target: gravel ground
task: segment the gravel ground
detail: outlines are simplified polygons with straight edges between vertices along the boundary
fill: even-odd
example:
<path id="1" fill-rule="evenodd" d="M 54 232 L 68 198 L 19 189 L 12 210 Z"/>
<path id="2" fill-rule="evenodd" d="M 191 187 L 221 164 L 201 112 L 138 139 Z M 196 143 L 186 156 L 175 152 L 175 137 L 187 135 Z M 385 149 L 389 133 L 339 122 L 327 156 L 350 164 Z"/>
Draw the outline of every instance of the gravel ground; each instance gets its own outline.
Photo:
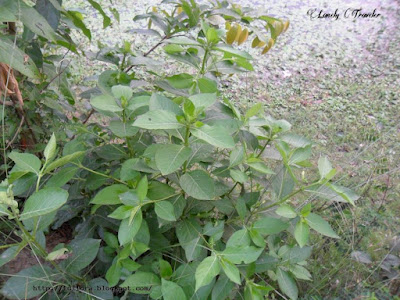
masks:
<path id="1" fill-rule="evenodd" d="M 399 36 L 395 29 L 400 22 L 399 12 L 400 6 L 399 1 L 394 0 L 342 1 L 334 0 L 329 2 L 316 0 L 302 1 L 296 0 L 284 1 L 272 0 L 274 1 L 249 0 L 244 1 L 232 1 L 240 5 L 260 8 L 270 15 L 289 19 L 291 23 L 290 29 L 280 38 L 276 46 L 265 56 L 259 58 L 259 53 L 249 49 L 256 59 L 257 77 L 275 84 L 283 84 L 288 80 L 295 82 L 298 75 L 307 75 L 310 80 L 324 76 L 328 73 L 334 73 L 330 76 L 346 77 L 361 76 L 385 76 L 390 73 L 398 71 L 400 67 L 399 57 L 391 57 L 395 53 L 390 53 L 391 41 L 395 41 L 394 35 Z M 155 43 L 158 39 L 127 33 L 129 29 L 140 27 L 132 21 L 133 16 L 145 12 L 146 7 L 157 5 L 161 1 L 125 0 L 115 0 L 113 6 L 119 9 L 121 17 L 120 25 L 115 21 L 113 26 L 103 30 L 101 16 L 84 1 L 80 0 L 65 0 L 65 6 L 86 12 L 85 22 L 92 31 L 93 43 L 89 44 L 83 37 L 77 37 L 84 45 L 84 49 L 95 50 L 97 39 L 108 45 L 114 45 L 125 40 L 133 41 L 135 46 L 139 49 L 146 49 Z M 362 12 L 371 12 L 375 9 L 381 16 L 377 18 L 344 18 L 344 11 L 349 8 L 362 8 Z M 322 10 L 327 13 L 331 13 L 338 9 L 339 19 L 311 19 L 306 13 L 313 9 Z M 109 1 L 104 0 L 99 1 L 106 8 L 111 6 Z M 381 72 L 381 67 L 385 67 L 392 65 L 385 72 Z"/>

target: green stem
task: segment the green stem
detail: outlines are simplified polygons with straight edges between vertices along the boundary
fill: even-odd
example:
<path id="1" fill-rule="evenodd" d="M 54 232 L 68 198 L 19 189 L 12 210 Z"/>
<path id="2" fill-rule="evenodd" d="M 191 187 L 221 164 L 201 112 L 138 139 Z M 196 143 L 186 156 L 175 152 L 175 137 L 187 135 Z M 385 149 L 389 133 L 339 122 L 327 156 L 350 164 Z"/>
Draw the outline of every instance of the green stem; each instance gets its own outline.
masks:
<path id="1" fill-rule="evenodd" d="M 190 129 L 189 124 L 186 128 L 186 132 L 185 137 L 184 144 L 187 148 L 189 145 L 189 139 L 190 133 Z M 183 171 L 185 173 L 186 173 L 188 161 L 187 160 L 184 162 Z"/>
<path id="2" fill-rule="evenodd" d="M 36 192 L 38 192 L 40 185 L 40 183 L 42 175 L 40 172 L 38 175 L 38 178 L 36 184 L 36 190 L 35 188 Z"/>
<path id="3" fill-rule="evenodd" d="M 259 211 L 257 211 L 257 213 L 265 211 L 275 206 L 282 204 L 292 197 L 301 192 L 302 192 L 307 189 L 316 185 L 320 184 L 320 182 L 316 182 L 307 186 L 303 186 L 286 196 L 282 199 L 281 200 L 269 205 L 265 207 L 263 207 L 263 209 Z"/>
<path id="4" fill-rule="evenodd" d="M 124 53 L 122 61 L 120 68 L 120 71 L 123 72 L 124 70 L 125 63 L 126 57 L 126 53 Z"/>
<path id="5" fill-rule="evenodd" d="M 101 173 L 86 167 L 81 164 L 79 164 L 73 163 L 80 168 L 97 175 L 105 177 L 113 180 L 119 183 L 126 185 L 128 185 L 127 183 L 116 178 L 112 176 Z"/>
<path id="6" fill-rule="evenodd" d="M 12 243 L 14 244 L 1 245 L 0 248 L 1 249 L 9 248 L 14 246 L 18 246 L 20 244 L 18 243 Z"/>
<path id="7" fill-rule="evenodd" d="M 201 69 L 200 74 L 204 74 L 205 72 L 205 68 L 208 54 L 209 50 L 207 49 L 209 48 L 205 49 L 205 51 L 204 55 Z"/>

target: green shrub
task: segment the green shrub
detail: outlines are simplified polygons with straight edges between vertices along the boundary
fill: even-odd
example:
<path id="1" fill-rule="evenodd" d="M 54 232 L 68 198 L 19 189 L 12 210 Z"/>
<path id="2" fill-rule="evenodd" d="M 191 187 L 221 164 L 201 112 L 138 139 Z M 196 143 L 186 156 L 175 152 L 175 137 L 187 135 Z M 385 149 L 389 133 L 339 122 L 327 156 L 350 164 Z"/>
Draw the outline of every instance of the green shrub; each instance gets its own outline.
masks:
<path id="1" fill-rule="evenodd" d="M 172 6 L 172 13 L 156 9 L 134 19 L 148 19 L 149 29 L 136 31 L 147 34 L 160 35 L 161 40 L 143 56 L 133 56 L 129 43 L 106 56 L 119 69 L 106 71 L 99 76 L 98 88 L 91 90 L 91 105 L 107 122 L 108 126 L 86 125 L 79 122 L 69 125 L 75 136 L 60 148 L 53 133 L 41 156 L 13 151 L 7 157 L 14 163 L 0 187 L 0 212 L 17 225 L 18 245 L 7 245 L 0 259 L 2 266 L 13 259 L 26 246 L 47 262 L 23 270 L 6 282 L 1 293 L 9 299 L 30 298 L 45 293 L 45 298 L 51 299 L 68 294 L 75 299 L 112 299 L 111 287 L 117 296 L 136 294 L 148 295 L 153 299 L 262 299 L 276 288 L 293 300 L 298 298 L 297 280 L 312 280 L 306 264 L 312 252 L 312 244 L 309 239 L 311 229 L 330 238 L 339 238 L 327 221 L 312 212 L 312 204 L 300 201 L 299 195 L 306 194 L 353 204 L 356 197 L 350 190 L 330 183 L 336 171 L 324 156 L 318 160 L 319 175 L 312 181 L 306 179 L 305 170 L 313 166 L 310 162 L 312 143 L 307 139 L 290 132 L 291 125 L 286 121 L 266 116 L 259 102 L 243 112 L 218 91 L 218 76 L 252 70 L 251 55 L 230 45 L 237 41 L 240 45 L 252 33 L 254 46 L 263 46 L 264 53 L 272 47 L 278 35 L 286 29 L 289 24 L 267 16 L 253 17 L 250 10 L 230 6 L 225 2 L 212 6 L 200 6 L 193 2 L 180 1 Z M 137 65 L 152 63 L 148 55 L 161 45 L 169 57 L 192 67 L 190 72 L 165 77 L 148 71 L 159 78 L 151 88 L 141 89 L 136 87 L 139 81 L 131 71 Z M 49 254 L 46 250 L 45 235 L 50 229 L 56 229 L 66 222 L 75 226 L 74 238 L 68 245 L 58 244 Z M 271 36 L 267 41 L 252 24 L 261 20 Z M 70 286 L 79 286 L 79 290 L 69 291 Z M 157 25 L 163 34 L 149 27 Z"/>

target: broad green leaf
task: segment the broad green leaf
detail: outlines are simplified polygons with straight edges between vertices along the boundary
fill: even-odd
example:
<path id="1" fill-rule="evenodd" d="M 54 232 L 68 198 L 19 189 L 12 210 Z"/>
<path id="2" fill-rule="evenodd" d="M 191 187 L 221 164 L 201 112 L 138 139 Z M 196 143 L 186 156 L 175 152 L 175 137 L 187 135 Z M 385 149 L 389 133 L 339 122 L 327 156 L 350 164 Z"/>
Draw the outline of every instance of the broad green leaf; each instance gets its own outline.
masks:
<path id="1" fill-rule="evenodd" d="M 230 55 L 242 58 L 249 60 L 251 60 L 253 59 L 251 55 L 248 53 L 244 51 L 238 50 L 228 45 L 222 45 L 223 44 L 213 47 L 213 49 L 219 51 L 230 54 Z"/>
<path id="2" fill-rule="evenodd" d="M 263 111 L 263 107 L 262 103 L 258 103 L 254 105 L 251 108 L 246 111 L 245 118 L 248 119 L 256 115 L 257 115 Z"/>
<path id="3" fill-rule="evenodd" d="M 231 247 L 229 248 L 244 246 L 250 246 L 250 242 L 251 242 L 249 233 L 248 233 L 247 229 L 242 229 L 233 233 L 227 242 L 226 247 Z"/>
<path id="4" fill-rule="evenodd" d="M 189 97 L 189 98 L 196 108 L 201 108 L 199 107 L 207 108 L 213 105 L 216 101 L 217 97 L 216 98 L 216 93 L 203 93 L 201 94 L 196 94 Z"/>
<path id="5" fill-rule="evenodd" d="M 312 187 L 305 189 L 305 191 L 312 193 L 316 196 L 330 201 L 341 202 L 348 202 L 355 206 L 355 201 L 360 198 L 355 192 L 348 188 L 328 183 L 324 185 L 316 185 Z"/>
<path id="6" fill-rule="evenodd" d="M 320 158 L 318 161 L 318 167 L 321 178 L 325 178 L 330 172 L 332 170 L 332 166 L 327 157 L 325 156 L 321 157 Z"/>
<path id="7" fill-rule="evenodd" d="M 241 282 L 239 269 L 233 264 L 229 261 L 225 259 L 221 259 L 220 263 L 223 270 L 227 277 L 233 282 L 237 284 L 240 284 Z"/>
<path id="8" fill-rule="evenodd" d="M 44 293 L 44 288 L 50 288 L 54 285 L 48 280 L 49 276 L 54 276 L 54 272 L 49 266 L 43 265 L 34 265 L 34 266 L 24 269 L 8 279 L 1 289 L 1 294 L 8 299 L 31 299 Z M 43 289 L 33 289 L 38 286 L 43 287 Z"/>
<path id="9" fill-rule="evenodd" d="M 244 184 L 249 178 L 247 174 L 241 171 L 233 169 L 230 170 L 230 175 L 234 181 Z"/>
<path id="10" fill-rule="evenodd" d="M 275 175 L 271 178 L 273 191 L 278 199 L 282 199 L 287 196 L 293 191 L 295 184 L 294 180 L 293 179 L 290 175 L 290 173 L 286 166 L 282 165 L 275 170 L 276 175 Z"/>
<path id="11" fill-rule="evenodd" d="M 307 223 L 311 228 L 320 233 L 326 236 L 334 238 L 339 238 L 339 237 L 333 230 L 328 222 L 318 215 L 314 214 L 315 213 L 311 213 L 306 217 Z"/>
<path id="12" fill-rule="evenodd" d="M 307 269 L 302 266 L 298 265 L 295 265 L 290 268 L 291 273 L 296 277 L 296 278 L 304 280 L 311 280 L 311 276 L 312 277 L 310 273 Z"/>
<path id="13" fill-rule="evenodd" d="M 38 159 L 35 155 L 28 153 L 24 153 L 12 152 L 9 154 L 9 158 L 14 161 L 16 165 L 20 168 L 20 170 L 26 171 L 34 173 L 38 175 L 40 170 L 41 164 L 41 162 L 39 158 Z"/>
<path id="14" fill-rule="evenodd" d="M 253 228 L 249 230 L 249 233 L 252 240 L 255 245 L 262 248 L 265 248 L 266 244 L 265 239 L 256 229 Z"/>
<path id="15" fill-rule="evenodd" d="M 276 211 L 277 214 L 286 218 L 295 218 L 297 215 L 296 211 L 290 206 L 286 204 L 284 204 L 280 206 Z"/>
<path id="16" fill-rule="evenodd" d="M 217 93 L 218 91 L 218 89 L 216 81 L 213 80 L 206 77 L 204 77 L 197 80 L 198 87 L 201 93 Z"/>
<path id="17" fill-rule="evenodd" d="M 256 261 L 261 254 L 264 249 L 262 248 L 257 248 L 253 246 L 241 246 L 227 247 L 224 251 L 219 254 L 223 255 L 227 260 L 235 264 L 241 264 L 242 262 L 246 264 L 252 263 L 252 262 Z"/>
<path id="18" fill-rule="evenodd" d="M 183 164 L 190 156 L 192 152 L 190 148 L 180 145 L 171 144 L 165 145 L 156 152 L 155 156 L 155 160 L 157 168 L 161 171 L 162 175 L 167 175 L 174 172 L 180 168 Z"/>
<path id="19" fill-rule="evenodd" d="M 291 248 L 287 247 L 286 249 L 282 254 L 280 250 L 278 254 L 282 257 L 282 263 L 284 263 L 288 262 L 289 264 L 293 264 L 305 261 L 307 259 L 311 256 L 312 251 L 312 247 L 301 247 L 295 246 Z"/>
<path id="20" fill-rule="evenodd" d="M 179 53 L 184 51 L 184 48 L 178 45 L 174 44 L 169 44 L 165 46 L 163 47 L 165 48 L 163 48 L 166 53 L 170 54 Z"/>
<path id="21" fill-rule="evenodd" d="M 142 95 L 144 96 L 135 96 L 129 100 L 129 102 L 128 109 L 132 111 L 133 112 L 139 109 L 144 107 L 149 106 L 149 104 L 150 96 L 146 95 Z"/>
<path id="22" fill-rule="evenodd" d="M 175 114 L 176 115 L 182 115 L 182 109 L 175 103 L 168 98 L 161 94 L 156 93 L 152 93 L 152 94 L 149 100 L 149 110 L 163 110 L 171 112 Z"/>
<path id="23" fill-rule="evenodd" d="M 115 113 L 123 111 L 123 108 L 118 105 L 114 98 L 110 95 L 100 95 L 91 99 L 90 104 L 96 109 L 100 111 L 112 112 Z"/>
<path id="24" fill-rule="evenodd" d="M 151 181 L 149 184 L 149 188 L 147 197 L 152 200 L 158 200 L 163 199 L 163 200 L 167 199 L 176 195 L 176 190 L 167 184 L 162 183 L 158 181 Z"/>
<path id="25" fill-rule="evenodd" d="M 218 221 L 214 223 L 212 222 L 207 222 L 204 227 L 203 230 L 203 234 L 208 236 L 212 236 L 214 239 L 214 241 L 219 240 L 224 232 L 224 228 L 225 222 L 223 221 Z"/>
<path id="26" fill-rule="evenodd" d="M 234 284 L 228 277 L 220 275 L 212 290 L 211 300 L 229 299 L 229 295 L 232 291 L 235 286 Z"/>
<path id="27" fill-rule="evenodd" d="M 352 190 L 345 187 L 339 186 L 332 184 L 326 184 L 327 186 L 335 192 L 346 201 L 354 206 L 355 206 L 355 201 L 360 197 L 352 191 Z"/>
<path id="28" fill-rule="evenodd" d="M 63 13 L 67 16 L 65 17 L 67 17 L 72 20 L 74 25 L 81 30 L 84 35 L 86 35 L 91 41 L 92 35 L 91 37 L 91 32 L 86 26 L 83 21 L 83 16 L 80 12 L 76 11 L 69 10 Z"/>
<path id="29" fill-rule="evenodd" d="M 194 119 L 196 114 L 195 111 L 196 109 L 193 103 L 188 99 L 187 98 L 184 102 L 183 107 L 185 116 L 190 120 L 192 120 Z"/>
<path id="30" fill-rule="evenodd" d="M 52 28 L 53 30 L 57 30 L 59 24 L 60 18 L 60 12 L 50 1 L 46 0 L 37 0 L 35 5 L 34 7 L 47 21 Z"/>
<path id="31" fill-rule="evenodd" d="M 123 288 L 128 288 L 136 293 L 147 294 L 155 287 L 160 285 L 161 283 L 160 278 L 156 275 L 154 273 L 148 272 L 143 272 L 139 271 L 134 274 L 131 275 L 119 286 Z"/>
<path id="32" fill-rule="evenodd" d="M 107 27 L 111 24 L 111 20 L 106 14 L 102 8 L 102 6 L 97 2 L 93 0 L 88 0 L 91 5 L 102 15 L 103 19 L 103 29 L 105 29 Z"/>
<path id="33" fill-rule="evenodd" d="M 92 204 L 109 205 L 121 204 L 121 199 L 120 201 L 119 195 L 128 191 L 130 189 L 126 186 L 121 184 L 114 184 L 103 189 L 99 192 L 96 195 L 91 201 L 90 203 Z"/>
<path id="34" fill-rule="evenodd" d="M 56 153 L 56 149 L 57 145 L 56 142 L 56 138 L 54 134 L 55 133 L 53 133 L 48 143 L 45 148 L 44 153 L 44 154 L 46 161 L 47 162 L 51 161 L 54 157 Z"/>
<path id="35" fill-rule="evenodd" d="M 49 173 L 57 168 L 62 166 L 75 160 L 81 156 L 86 152 L 84 151 L 79 151 L 62 157 L 54 161 L 48 165 L 45 169 L 45 173 Z"/>
<path id="36" fill-rule="evenodd" d="M 159 217 L 162 219 L 169 221 L 176 221 L 174 206 L 168 201 L 162 201 L 160 202 L 156 202 L 155 205 L 155 211 L 158 217 Z"/>
<path id="37" fill-rule="evenodd" d="M 107 271 L 105 275 L 105 277 L 111 287 L 112 287 L 118 284 L 119 280 L 120 280 L 122 268 L 121 264 L 116 262 L 117 263 L 113 263 L 109 269 Z"/>
<path id="38" fill-rule="evenodd" d="M 182 5 L 181 6 L 183 10 L 188 17 L 188 23 L 190 27 L 194 27 L 198 24 L 199 20 L 199 16 L 200 12 L 195 1 L 191 1 L 190 4 L 186 1 L 181 1 Z"/>
<path id="39" fill-rule="evenodd" d="M 25 201 L 23 213 L 20 216 L 20 220 L 23 220 L 48 214 L 56 210 L 66 203 L 68 198 L 68 192 L 60 188 L 44 188 L 33 194 Z"/>
<path id="40" fill-rule="evenodd" d="M 275 269 L 277 265 L 280 261 L 279 258 L 275 257 L 272 256 L 266 253 L 265 253 L 259 257 L 255 263 L 255 270 L 253 270 L 257 273 L 262 273 Z"/>
<path id="41" fill-rule="evenodd" d="M 124 138 L 125 137 L 131 137 L 135 135 L 138 131 L 139 130 L 137 127 L 133 127 L 132 124 L 134 122 L 125 122 L 118 120 L 114 120 L 110 122 L 109 127 L 113 134 L 117 135 L 116 136 Z"/>
<path id="42" fill-rule="evenodd" d="M 15 46 L 9 41 L 5 39 L 0 38 L 0 62 L 5 63 L 28 77 L 34 79 L 39 79 L 40 73 L 32 59 L 29 57 L 25 63 L 25 53 Z M 12 53 L 12 55 L 9 54 Z"/>
<path id="43" fill-rule="evenodd" d="M 173 273 L 172 268 L 169 262 L 165 260 L 161 259 L 159 259 L 160 274 L 162 278 L 170 278 L 172 274 Z"/>
<path id="44" fill-rule="evenodd" d="M 100 299 L 109 300 L 113 299 L 113 293 L 108 283 L 105 279 L 99 277 L 93 279 L 89 281 L 89 285 L 91 289 L 91 293 L 93 294 L 93 298 L 97 297 L 97 299 Z"/>
<path id="45" fill-rule="evenodd" d="M 182 73 L 180 74 L 171 76 L 166 78 L 170 85 L 175 88 L 178 89 L 186 89 L 190 88 L 193 83 L 194 78 L 193 77 L 192 75 L 186 73 Z"/>
<path id="46" fill-rule="evenodd" d="M 249 281 L 245 283 L 247 284 L 246 285 L 244 291 L 244 299 L 247 300 L 263 300 L 264 298 L 262 294 L 260 289 L 257 288 L 256 284 L 253 283 Z"/>
<path id="47" fill-rule="evenodd" d="M 243 146 L 241 145 L 236 147 L 231 151 L 229 161 L 230 159 L 229 167 L 233 167 L 238 165 L 242 163 L 244 159 L 245 154 L 245 150 Z"/>
<path id="48" fill-rule="evenodd" d="M 292 155 L 291 155 L 288 163 L 291 164 L 296 164 L 304 161 L 310 158 L 311 154 L 311 145 L 308 145 L 308 146 L 301 148 L 296 149 Z"/>
<path id="49" fill-rule="evenodd" d="M 182 300 L 186 300 L 187 298 L 183 290 L 179 285 L 174 282 L 170 281 L 168 281 L 162 278 L 162 286 L 161 286 L 163 298 L 165 300 L 175 300 L 177 299 Z"/>
<path id="50" fill-rule="evenodd" d="M 183 190 L 190 196 L 196 199 L 205 200 L 212 200 L 215 195 L 215 185 L 213 180 L 207 172 L 200 170 L 196 170 L 183 174 L 180 179 L 180 184 Z"/>
<path id="51" fill-rule="evenodd" d="M 207 142 L 208 143 L 216 147 L 223 148 L 233 148 L 235 145 L 234 140 L 224 128 L 218 126 L 214 126 L 204 125 L 202 127 L 198 128 L 193 128 L 191 129 L 191 133 L 196 137 Z"/>
<path id="52" fill-rule="evenodd" d="M 195 219 L 191 218 L 192 219 L 185 220 L 178 223 L 176 227 L 176 234 L 178 238 L 179 242 L 181 246 L 185 251 L 186 257 L 189 262 L 199 257 L 203 250 L 202 245 L 205 242 L 201 238 L 202 229 L 199 224 Z"/>
<path id="53" fill-rule="evenodd" d="M 166 40 L 168 43 L 182 45 L 186 45 L 198 46 L 202 45 L 195 40 L 185 37 L 174 37 L 167 40 Z"/>
<path id="54" fill-rule="evenodd" d="M 135 236 L 138 232 L 142 223 L 142 211 L 139 209 L 137 209 L 132 212 L 133 216 L 133 219 L 131 224 L 129 218 L 122 220 L 118 231 L 118 239 L 121 246 L 125 245 L 133 241 L 133 240 Z"/>
<path id="55" fill-rule="evenodd" d="M 119 247 L 118 241 L 117 237 L 113 234 L 109 232 L 104 232 L 104 240 L 108 246 L 115 249 Z"/>
<path id="56" fill-rule="evenodd" d="M 302 247 L 306 245 L 308 241 L 309 237 L 309 231 L 310 233 L 309 227 L 306 223 L 300 220 L 296 224 L 294 232 L 294 236 L 300 247 Z"/>
<path id="57" fill-rule="evenodd" d="M 134 207 L 131 206 L 121 205 L 110 214 L 107 216 L 110 218 L 121 220 L 128 218 L 129 218 L 130 215 Z M 124 195 L 130 192 L 127 192 L 120 195 Z"/>
<path id="58" fill-rule="evenodd" d="M 18 20 L 14 14 L 13 12 L 8 9 L 4 7 L 2 7 L 2 9 L 0 11 L 0 22 L 14 22 Z"/>
<path id="59" fill-rule="evenodd" d="M 148 191 L 148 180 L 146 175 L 144 175 L 139 182 L 137 186 L 136 191 L 139 201 L 142 202 L 144 201 L 147 195 Z"/>
<path id="60" fill-rule="evenodd" d="M 9 262 L 15 258 L 18 254 L 20 250 L 21 250 L 19 246 L 12 246 L 3 251 L 0 256 L 0 267 L 1 267 Z"/>
<path id="61" fill-rule="evenodd" d="M 248 213 L 248 212 L 245 201 L 244 200 L 242 197 L 239 197 L 236 201 L 235 206 L 236 210 L 238 213 L 239 216 L 243 221 L 244 219 Z"/>
<path id="62" fill-rule="evenodd" d="M 71 249 L 71 255 L 66 260 L 62 262 L 62 266 L 64 267 L 67 272 L 74 274 L 88 266 L 96 257 L 98 252 L 101 240 L 97 239 L 83 239 L 79 240 L 74 240 L 68 245 Z"/>
<path id="63" fill-rule="evenodd" d="M 207 42 L 215 44 L 218 43 L 219 39 L 218 34 L 216 29 L 212 27 L 209 27 L 206 33 Z"/>
<path id="64" fill-rule="evenodd" d="M 289 225 L 287 222 L 282 221 L 282 220 L 270 217 L 263 217 L 263 218 L 256 221 L 253 226 L 253 229 L 257 230 L 260 234 L 265 235 L 277 234 L 278 233 L 282 231 L 287 229 Z"/>
<path id="65" fill-rule="evenodd" d="M 249 167 L 261 173 L 269 175 L 270 174 L 275 174 L 275 172 L 268 168 L 265 164 L 266 163 L 260 162 L 254 162 L 252 163 L 246 163 L 250 166 Z"/>
<path id="66" fill-rule="evenodd" d="M 169 111 L 163 110 L 152 110 L 142 115 L 137 118 L 133 125 L 134 126 L 145 129 L 178 129 L 183 127 L 183 124 L 179 123 L 176 118 L 175 114 Z"/>
<path id="67" fill-rule="evenodd" d="M 120 175 L 120 179 L 124 181 L 128 181 L 133 180 L 140 178 L 140 174 L 139 171 L 141 170 L 135 170 L 138 168 L 134 166 L 137 166 L 140 162 L 140 160 L 136 158 L 132 158 L 134 159 L 129 159 L 122 163 L 121 168 Z M 151 170 L 150 168 L 147 169 Z"/>
<path id="68" fill-rule="evenodd" d="M 298 289 L 295 280 L 285 271 L 280 268 L 279 267 L 276 274 L 277 276 L 278 284 L 280 288 L 281 291 L 285 294 L 291 298 L 289 299 L 296 300 L 298 297 Z"/>
<path id="69" fill-rule="evenodd" d="M 289 133 L 287 133 L 280 135 L 280 139 L 285 142 L 293 146 L 298 148 L 305 147 L 312 144 L 312 142 L 308 139 L 296 134 L 288 132 Z M 289 123 L 289 127 L 290 129 L 290 125 Z"/>
<path id="70" fill-rule="evenodd" d="M 214 255 L 215 256 L 210 256 L 206 258 L 200 263 L 196 269 L 195 276 L 196 282 L 196 286 L 195 290 L 197 291 L 200 287 L 208 285 L 219 273 L 221 268 L 219 262 L 218 257 Z"/>
<path id="71" fill-rule="evenodd" d="M 131 29 L 127 32 L 132 33 L 136 33 L 144 35 L 154 36 L 161 37 L 160 33 L 158 31 L 151 29 L 133 28 L 135 29 Z"/>
<path id="72" fill-rule="evenodd" d="M 133 272 L 137 270 L 141 267 L 141 265 L 132 260 L 129 256 L 128 258 L 123 259 L 119 261 L 123 267 L 131 272 Z"/>
<path id="73" fill-rule="evenodd" d="M 228 135 L 232 135 L 236 133 L 240 130 L 242 125 L 241 121 L 233 119 L 210 119 L 212 120 L 208 120 L 207 125 L 214 127 L 219 127 L 223 128 Z"/>
<path id="74" fill-rule="evenodd" d="M 174 209 L 174 215 L 176 219 L 180 218 L 182 215 L 187 203 L 186 200 L 182 194 L 169 200 L 168 201 L 173 205 Z"/>

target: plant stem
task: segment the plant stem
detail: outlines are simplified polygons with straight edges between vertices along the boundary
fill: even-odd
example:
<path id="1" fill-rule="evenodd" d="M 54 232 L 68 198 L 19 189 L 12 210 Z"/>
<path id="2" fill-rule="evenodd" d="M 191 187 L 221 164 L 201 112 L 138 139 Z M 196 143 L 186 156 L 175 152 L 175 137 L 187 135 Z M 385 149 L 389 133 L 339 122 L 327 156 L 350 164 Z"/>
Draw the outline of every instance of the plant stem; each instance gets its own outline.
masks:
<path id="1" fill-rule="evenodd" d="M 128 185 L 127 183 L 116 178 L 112 176 L 101 173 L 86 167 L 81 164 L 74 164 L 80 168 L 97 175 L 105 177 L 113 180 L 119 183 L 126 185 Z"/>
<path id="2" fill-rule="evenodd" d="M 0 249 L 4 249 L 9 248 L 14 246 L 18 246 L 20 244 L 18 243 L 14 243 L 12 244 L 2 245 L 1 244 Z"/>
<path id="3" fill-rule="evenodd" d="M 187 148 L 189 145 L 189 141 L 190 131 L 190 127 L 188 124 L 186 127 L 186 132 L 185 137 L 184 144 Z M 186 173 L 188 161 L 187 160 L 184 162 L 183 171 L 185 173 Z"/>
<path id="4" fill-rule="evenodd" d="M 125 64 L 126 57 L 126 53 L 124 53 L 120 68 L 120 71 L 123 72 Z"/>
<path id="5" fill-rule="evenodd" d="M 200 74 L 204 74 L 205 73 L 205 69 L 208 53 L 209 51 L 207 47 L 205 50 L 205 51 L 204 55 L 201 69 Z"/>
<path id="6" fill-rule="evenodd" d="M 320 182 L 316 182 L 307 186 L 303 186 L 286 196 L 282 199 L 265 207 L 263 207 L 263 209 L 259 211 L 257 211 L 257 213 L 265 211 L 273 207 L 281 204 L 285 202 L 292 197 L 301 192 L 307 189 L 316 185 L 320 184 Z"/>

